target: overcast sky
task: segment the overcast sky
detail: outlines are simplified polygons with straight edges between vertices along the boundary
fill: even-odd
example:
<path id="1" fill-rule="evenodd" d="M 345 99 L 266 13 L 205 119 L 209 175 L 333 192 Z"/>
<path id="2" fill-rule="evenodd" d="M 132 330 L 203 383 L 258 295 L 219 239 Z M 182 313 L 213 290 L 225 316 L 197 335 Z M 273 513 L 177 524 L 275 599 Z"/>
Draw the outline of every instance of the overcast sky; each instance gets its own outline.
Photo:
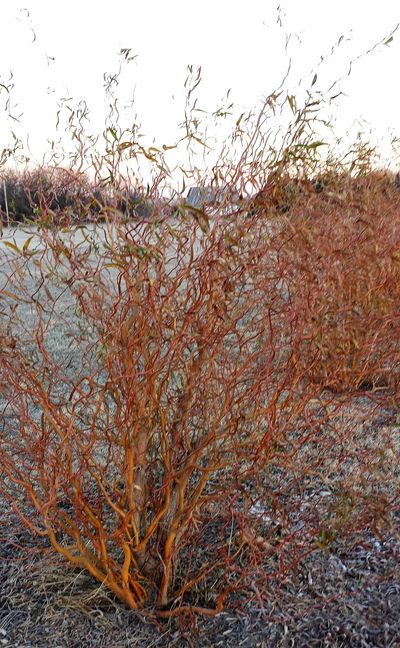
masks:
<path id="1" fill-rule="evenodd" d="M 389 131 L 400 136 L 399 83 L 400 51 L 400 29 L 389 44 L 380 46 L 371 54 L 355 62 L 351 76 L 347 77 L 349 62 L 389 34 L 400 20 L 400 4 L 398 0 L 381 0 L 375 3 L 364 0 L 282 0 L 279 11 L 276 2 L 256 0 L 241 1 L 207 0 L 197 3 L 180 0 L 148 0 L 144 2 L 117 0 L 106 4 L 87 0 L 63 2 L 43 0 L 15 1 L 0 4 L 0 82 L 7 85 L 12 72 L 13 87 L 10 95 L 0 87 L 0 106 L 4 109 L 6 99 L 10 97 L 11 117 L 4 110 L 0 123 L 0 150 L 9 145 L 12 130 L 29 145 L 29 156 L 39 162 L 49 146 L 48 140 L 63 136 L 54 129 L 61 98 L 72 97 L 74 102 L 84 99 L 90 108 L 92 131 L 101 130 L 105 116 L 104 73 L 114 74 L 118 69 L 121 49 L 130 49 L 130 56 L 135 58 L 124 66 L 120 85 L 121 105 L 127 106 L 123 118 L 132 122 L 138 119 L 149 142 L 170 144 L 177 136 L 177 125 L 183 120 L 184 102 L 184 85 L 188 65 L 202 66 L 202 82 L 198 90 L 199 106 L 211 111 L 216 109 L 229 88 L 237 117 L 244 109 L 249 109 L 280 84 L 291 56 L 292 69 L 289 81 L 292 91 L 299 81 L 309 85 L 322 56 L 325 60 L 318 69 L 318 79 L 314 88 L 325 92 L 333 81 L 344 76 L 338 87 L 344 94 L 335 110 L 339 131 L 344 131 L 358 120 L 364 119 L 363 128 L 375 137 L 388 139 Z M 340 45 L 330 57 L 332 48 L 343 35 Z M 292 35 L 285 53 L 285 36 Z"/>

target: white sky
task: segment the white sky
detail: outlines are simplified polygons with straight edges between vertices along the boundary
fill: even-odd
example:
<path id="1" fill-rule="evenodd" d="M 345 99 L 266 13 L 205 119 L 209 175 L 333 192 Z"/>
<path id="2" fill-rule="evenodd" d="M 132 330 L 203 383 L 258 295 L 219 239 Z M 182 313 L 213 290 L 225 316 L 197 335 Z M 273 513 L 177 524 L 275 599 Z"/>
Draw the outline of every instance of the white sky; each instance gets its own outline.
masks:
<path id="1" fill-rule="evenodd" d="M 0 150 L 10 144 L 12 130 L 26 142 L 29 133 L 29 156 L 39 162 L 49 147 L 48 140 L 55 137 L 57 101 L 66 96 L 86 100 L 91 111 L 91 130 L 101 132 L 106 112 L 103 74 L 117 72 L 120 48 L 130 48 L 137 57 L 124 68 L 120 88 L 122 104 L 134 95 L 135 104 L 124 113 L 127 122 L 134 122 L 136 113 L 150 144 L 168 144 L 178 137 L 177 124 L 183 120 L 184 88 L 187 65 L 202 66 L 202 83 L 198 90 L 199 107 L 213 111 L 230 88 L 236 117 L 245 109 L 249 109 L 278 86 L 289 62 L 285 49 L 285 33 L 292 34 L 288 50 L 292 58 L 291 91 L 299 80 L 309 84 L 321 56 L 327 57 L 318 71 L 318 79 L 314 89 L 326 90 L 333 81 L 347 73 L 349 61 L 389 34 L 400 20 L 400 0 L 334 0 L 282 0 L 280 16 L 283 26 L 278 25 L 277 0 L 229 0 L 207 0 L 197 3 L 180 0 L 164 0 L 96 2 L 89 0 L 62 2 L 43 0 L 3 1 L 0 5 L 0 83 L 6 83 L 12 70 L 14 85 L 11 96 L 12 114 L 21 116 L 19 124 L 8 117 L 6 111 L 0 113 Z M 374 53 L 355 62 L 351 78 L 345 77 L 338 87 L 348 95 L 339 102 L 335 115 L 340 133 L 350 127 L 356 119 L 365 118 L 364 128 L 377 138 L 386 138 L 386 155 L 389 130 L 400 136 L 399 84 L 400 52 L 400 28 L 389 46 L 379 46 Z M 331 59 L 328 53 L 342 34 L 345 38 Z M 0 88 L 0 110 L 4 109 L 7 93 Z"/>

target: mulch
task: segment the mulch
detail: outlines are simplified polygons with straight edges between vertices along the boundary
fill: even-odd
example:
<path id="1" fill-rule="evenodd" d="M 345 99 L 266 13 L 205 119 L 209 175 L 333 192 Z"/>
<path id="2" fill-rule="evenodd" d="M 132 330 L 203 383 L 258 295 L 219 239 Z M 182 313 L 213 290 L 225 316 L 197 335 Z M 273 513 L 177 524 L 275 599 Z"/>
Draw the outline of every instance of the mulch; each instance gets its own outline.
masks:
<path id="1" fill-rule="evenodd" d="M 0 513 L 2 527 L 0 553 L 0 645 L 9 648 L 70 648 L 175 647 L 179 648 L 222 647 L 231 648 L 315 647 L 394 648 L 400 646 L 400 541 L 393 537 L 377 538 L 371 534 L 336 541 L 327 552 L 321 550 L 309 555 L 280 585 L 272 582 L 262 602 L 258 603 L 253 591 L 250 602 L 232 601 L 230 607 L 214 618 L 195 617 L 184 622 L 174 619 L 155 625 L 140 614 L 128 609 L 83 571 L 73 569 L 33 538 L 9 509 Z"/>

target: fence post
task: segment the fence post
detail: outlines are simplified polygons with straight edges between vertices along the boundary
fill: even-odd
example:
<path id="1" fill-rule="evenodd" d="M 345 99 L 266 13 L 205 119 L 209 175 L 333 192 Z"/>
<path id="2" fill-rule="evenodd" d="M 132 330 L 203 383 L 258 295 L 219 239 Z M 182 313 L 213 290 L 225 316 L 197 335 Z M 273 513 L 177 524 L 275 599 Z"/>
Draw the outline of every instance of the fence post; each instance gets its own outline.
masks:
<path id="1" fill-rule="evenodd" d="M 9 213 L 7 196 L 6 183 L 4 179 L 3 181 L 3 187 L 5 204 L 6 210 L 7 226 L 10 227 Z"/>

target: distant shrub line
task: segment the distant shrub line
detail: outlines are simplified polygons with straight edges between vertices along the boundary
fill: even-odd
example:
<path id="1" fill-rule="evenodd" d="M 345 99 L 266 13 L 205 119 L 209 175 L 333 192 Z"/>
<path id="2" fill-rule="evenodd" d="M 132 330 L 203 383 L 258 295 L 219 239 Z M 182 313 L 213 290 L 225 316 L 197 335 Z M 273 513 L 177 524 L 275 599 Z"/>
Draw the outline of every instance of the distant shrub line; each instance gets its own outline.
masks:
<path id="1" fill-rule="evenodd" d="M 55 225 L 62 225 L 71 222 L 86 222 L 97 218 L 112 208 L 124 214 L 134 216 L 140 219 L 149 219 L 153 211 L 151 201 L 147 200 L 143 195 L 133 190 L 124 190 L 113 192 L 101 187 L 94 185 L 85 177 L 75 175 L 63 169 L 39 169 L 32 171 L 21 172 L 3 171 L 2 179 L 0 183 L 0 211 L 1 219 L 4 225 L 7 219 L 7 207 L 10 222 L 16 224 L 48 221 Z"/>
<path id="2" fill-rule="evenodd" d="M 0 218 L 5 225 L 7 218 L 6 196 L 9 219 L 12 224 L 42 222 L 47 220 L 54 225 L 86 222 L 98 219 L 111 211 L 117 212 L 126 217 L 148 220 L 160 213 L 153 197 L 147 197 L 144 190 L 125 188 L 111 191 L 92 184 L 85 176 L 77 176 L 64 169 L 38 169 L 33 171 L 20 172 L 4 171 L 0 185 Z M 353 177 L 347 173 L 319 173 L 312 179 L 291 177 L 286 174 L 271 173 L 264 187 L 259 191 L 247 197 L 236 195 L 230 210 L 237 209 L 239 203 L 251 217 L 259 208 L 268 209 L 270 215 L 288 214 L 302 200 L 307 200 L 311 194 L 322 194 L 328 202 L 349 200 L 362 202 L 369 199 L 365 192 L 396 196 L 400 189 L 397 175 L 387 171 L 370 171 L 361 176 Z M 202 209 L 213 208 L 218 213 L 219 202 L 218 193 L 206 187 L 203 191 L 207 198 L 192 205 L 188 194 L 189 200 L 183 196 L 165 202 L 165 214 L 178 215 L 180 205 L 186 208 Z M 230 212 L 229 203 L 226 212 Z"/>

